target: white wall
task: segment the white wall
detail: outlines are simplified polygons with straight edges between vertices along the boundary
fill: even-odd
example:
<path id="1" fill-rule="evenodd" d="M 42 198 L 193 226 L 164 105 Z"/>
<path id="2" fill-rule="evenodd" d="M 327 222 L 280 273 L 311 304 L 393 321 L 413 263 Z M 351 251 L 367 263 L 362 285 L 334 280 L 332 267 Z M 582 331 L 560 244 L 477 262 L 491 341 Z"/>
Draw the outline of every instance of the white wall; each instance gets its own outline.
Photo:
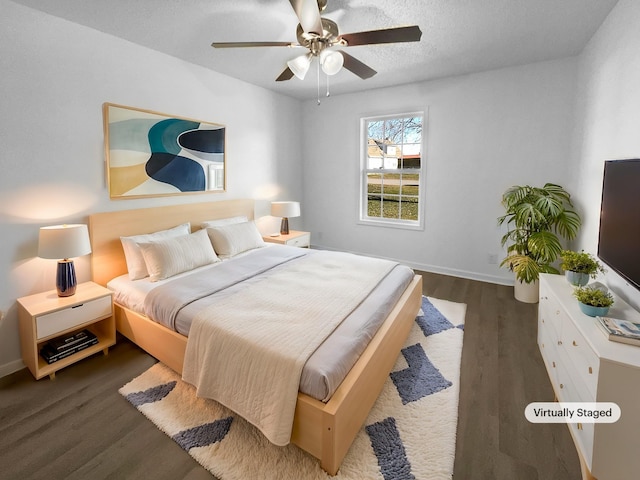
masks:
<path id="1" fill-rule="evenodd" d="M 578 247 L 595 254 L 597 250 L 600 204 L 602 188 L 603 163 L 607 160 L 630 158 L 640 158 L 640 48 L 640 3 L 636 0 L 620 0 L 584 50 L 580 58 L 577 97 L 576 124 L 571 174 L 575 178 L 572 182 L 577 201 L 585 213 L 584 223 Z M 609 271 L 604 279 L 609 287 L 640 310 L 640 292 L 630 286 L 614 272 Z"/>
<path id="2" fill-rule="evenodd" d="M 514 184 L 542 185 L 546 182 L 566 183 L 572 134 L 577 58 L 559 60 L 341 96 L 323 100 L 319 107 L 315 101 L 304 102 L 304 224 L 312 233 L 312 243 L 326 248 L 343 249 L 400 260 L 420 269 L 505 284 L 512 283 L 512 273 L 488 262 L 488 254 L 497 254 L 500 260 L 505 255 L 500 246 L 501 232 L 495 220 L 503 211 L 499 201 L 505 189 Z M 358 214 L 359 122 L 361 117 L 389 113 L 411 112 L 417 110 L 427 111 L 426 178 L 426 214 L 424 231 L 412 231 L 356 224 Z"/>
<path id="3" fill-rule="evenodd" d="M 5 314 L 0 321 L 0 376 L 21 368 L 16 298 L 55 287 L 55 262 L 36 258 L 39 226 L 65 222 L 86 223 L 88 214 L 95 212 L 184 203 L 248 197 L 258 199 L 257 215 L 268 214 L 268 199 L 301 198 L 301 114 L 299 101 L 256 87 L 82 26 L 4 0 L 0 0 L 0 222 L 2 240 L 0 255 L 0 310 Z M 101 106 L 103 102 L 111 102 L 224 124 L 227 128 L 228 192 L 221 194 L 208 194 L 151 199 L 110 201 L 106 187 Z M 79 281 L 89 280 L 88 256 L 75 261 Z"/>
<path id="4" fill-rule="evenodd" d="M 595 253 L 603 160 L 640 156 L 640 54 L 636 48 L 640 43 L 640 2 L 621 0 L 579 57 L 329 98 L 302 103 L 87 28 L 6 1 L 0 0 L 0 202 L 1 253 L 0 310 L 5 314 L 0 321 L 0 376 L 21 367 L 15 298 L 52 288 L 56 263 L 36 258 L 38 227 L 63 222 L 85 222 L 92 212 L 231 198 L 258 198 L 259 214 L 268 214 L 268 199 L 302 200 L 302 217 L 292 220 L 292 227 L 311 230 L 314 245 L 397 259 L 421 269 L 506 284 L 511 282 L 510 272 L 488 263 L 488 254 L 502 255 L 496 218 L 501 214 L 500 195 L 509 185 L 557 182 L 566 186 L 573 194 L 585 224 L 577 246 Z M 101 107 L 105 101 L 227 124 L 228 193 L 111 202 L 107 193 L 104 166 Z M 357 225 L 360 117 L 418 109 L 427 111 L 425 231 L 413 231 Z M 609 273 L 607 283 L 640 308 L 640 294 Z M 80 282 L 89 279 L 88 257 L 75 261 Z"/>

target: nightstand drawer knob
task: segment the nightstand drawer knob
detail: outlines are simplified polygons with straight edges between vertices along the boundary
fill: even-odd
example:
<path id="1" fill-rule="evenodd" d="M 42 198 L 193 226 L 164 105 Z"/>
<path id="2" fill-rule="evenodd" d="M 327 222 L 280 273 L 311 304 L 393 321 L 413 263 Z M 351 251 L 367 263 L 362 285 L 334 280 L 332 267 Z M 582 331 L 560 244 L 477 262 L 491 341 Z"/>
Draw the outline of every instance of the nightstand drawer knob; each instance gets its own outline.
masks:
<path id="1" fill-rule="evenodd" d="M 578 345 L 575 340 L 572 342 L 573 346 L 578 346 Z"/>

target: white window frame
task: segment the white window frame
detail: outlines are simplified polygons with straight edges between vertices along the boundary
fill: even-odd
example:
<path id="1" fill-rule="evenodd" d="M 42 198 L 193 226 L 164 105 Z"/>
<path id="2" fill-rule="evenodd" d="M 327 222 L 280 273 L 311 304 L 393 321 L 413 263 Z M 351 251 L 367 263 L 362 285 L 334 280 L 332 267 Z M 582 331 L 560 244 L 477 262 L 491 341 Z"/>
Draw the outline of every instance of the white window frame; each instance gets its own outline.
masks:
<path id="1" fill-rule="evenodd" d="M 360 185 L 359 192 L 359 209 L 358 224 L 379 226 L 415 230 L 424 230 L 425 177 L 426 153 L 426 127 L 427 119 L 426 110 L 410 112 L 370 116 L 361 118 L 360 125 L 360 150 L 359 181 Z M 367 126 L 368 122 L 413 117 L 422 116 L 422 128 L 420 152 L 420 168 L 415 171 L 419 176 L 418 207 L 418 220 L 412 220 L 394 219 L 368 216 L 368 186 L 367 177 L 369 173 L 407 173 L 406 170 L 396 169 L 373 169 L 367 168 L 368 154 L 368 131 Z"/>

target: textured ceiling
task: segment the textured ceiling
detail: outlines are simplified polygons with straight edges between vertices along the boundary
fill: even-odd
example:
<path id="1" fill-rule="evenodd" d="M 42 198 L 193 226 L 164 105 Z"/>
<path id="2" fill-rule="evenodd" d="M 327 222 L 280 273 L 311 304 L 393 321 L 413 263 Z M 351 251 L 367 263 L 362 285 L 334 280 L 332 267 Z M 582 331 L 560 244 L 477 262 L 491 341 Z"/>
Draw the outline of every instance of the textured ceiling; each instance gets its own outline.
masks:
<path id="1" fill-rule="evenodd" d="M 379 72 L 373 77 L 364 81 L 345 69 L 330 79 L 332 95 L 571 56 L 579 54 L 618 0 L 330 0 L 323 15 L 337 22 L 342 33 L 417 24 L 423 32 L 422 41 L 415 43 L 347 47 L 347 52 Z M 13 0 L 18 3 L 101 31 L 272 90 L 302 99 L 315 98 L 317 91 L 315 63 L 304 80 L 294 79 L 276 83 L 275 79 L 286 66 L 286 61 L 300 54 L 300 50 L 280 47 L 229 49 L 213 49 L 210 42 L 255 41 L 296 41 L 295 31 L 298 20 L 288 0 L 183 0 L 179 1 L 137 0 Z M 321 84 L 324 91 L 325 77 L 322 73 Z"/>

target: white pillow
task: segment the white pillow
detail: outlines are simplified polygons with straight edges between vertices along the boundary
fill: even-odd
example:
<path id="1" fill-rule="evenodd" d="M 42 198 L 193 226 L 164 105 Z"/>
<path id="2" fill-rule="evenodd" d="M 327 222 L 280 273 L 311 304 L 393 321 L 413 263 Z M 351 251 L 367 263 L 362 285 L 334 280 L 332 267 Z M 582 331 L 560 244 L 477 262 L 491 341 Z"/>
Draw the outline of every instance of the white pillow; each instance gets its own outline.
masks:
<path id="1" fill-rule="evenodd" d="M 147 277 L 149 274 L 147 270 L 144 258 L 138 244 L 185 235 L 190 234 L 190 223 L 186 223 L 167 230 L 159 231 L 154 233 L 125 237 L 120 237 L 124 252 L 130 279 L 135 280 Z"/>
<path id="2" fill-rule="evenodd" d="M 254 221 L 207 228 L 206 230 L 217 254 L 221 258 L 229 258 L 246 251 L 264 246 L 265 244 Z"/>
<path id="3" fill-rule="evenodd" d="M 248 218 L 245 216 L 235 216 L 237 217 L 232 217 L 221 219 L 206 221 L 201 223 L 201 228 L 204 229 L 211 227 L 215 227 L 228 225 L 247 222 Z"/>
<path id="4" fill-rule="evenodd" d="M 163 279 L 206 265 L 219 261 L 208 238 L 206 231 L 200 230 L 192 234 L 139 244 L 150 278 L 152 282 Z"/>

